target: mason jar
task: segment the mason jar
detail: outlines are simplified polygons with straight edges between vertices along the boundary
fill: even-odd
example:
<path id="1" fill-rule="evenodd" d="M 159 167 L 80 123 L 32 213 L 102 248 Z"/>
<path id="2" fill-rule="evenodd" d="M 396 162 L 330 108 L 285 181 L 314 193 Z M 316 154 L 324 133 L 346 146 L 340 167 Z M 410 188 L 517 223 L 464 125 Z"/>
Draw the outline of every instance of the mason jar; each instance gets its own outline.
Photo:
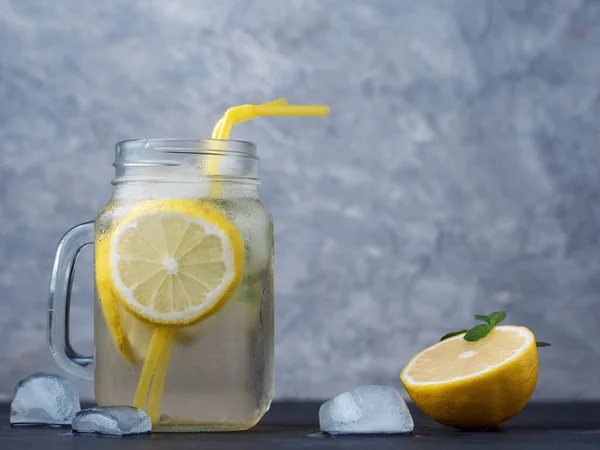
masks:
<path id="1" fill-rule="evenodd" d="M 51 282 L 49 308 L 49 347 L 58 365 L 70 373 L 93 381 L 97 405 L 133 405 L 144 408 L 146 392 L 139 393 L 146 372 L 160 398 L 154 402 L 153 431 L 227 431 L 248 429 L 257 423 L 268 409 L 273 397 L 273 224 L 271 216 L 258 197 L 257 154 L 255 145 L 249 142 L 203 139 L 146 139 L 120 142 L 116 146 L 114 189 L 112 197 L 98 214 L 95 221 L 78 225 L 66 233 L 58 245 Z M 68 339 L 68 322 L 71 286 L 78 255 L 87 244 L 95 244 L 95 268 L 94 357 L 82 356 L 73 349 Z M 170 340 L 161 361 L 150 345 L 157 330 L 167 330 Z"/>

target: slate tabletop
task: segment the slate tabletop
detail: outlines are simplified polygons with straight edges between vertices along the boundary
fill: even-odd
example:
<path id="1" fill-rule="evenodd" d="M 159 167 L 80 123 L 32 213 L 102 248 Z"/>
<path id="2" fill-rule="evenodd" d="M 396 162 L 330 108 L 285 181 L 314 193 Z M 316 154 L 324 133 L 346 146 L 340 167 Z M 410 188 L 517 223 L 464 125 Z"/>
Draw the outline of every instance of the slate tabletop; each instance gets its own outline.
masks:
<path id="1" fill-rule="evenodd" d="M 515 418 L 505 424 L 500 431 L 476 432 L 460 432 L 436 424 L 410 405 L 415 423 L 415 432 L 408 436 L 359 436 L 327 437 L 318 432 L 318 402 L 276 402 L 258 426 L 247 432 L 192 434 L 156 434 L 124 438 L 93 435 L 75 435 L 67 428 L 10 427 L 8 417 L 9 408 L 7 404 L 0 405 L 0 450 L 70 450 L 125 449 L 129 450 L 230 449 L 240 450 L 249 449 L 394 449 L 483 449 L 487 450 L 504 449 L 518 450 L 555 449 L 575 450 L 580 449 L 600 449 L 600 402 L 574 403 L 531 403 Z"/>

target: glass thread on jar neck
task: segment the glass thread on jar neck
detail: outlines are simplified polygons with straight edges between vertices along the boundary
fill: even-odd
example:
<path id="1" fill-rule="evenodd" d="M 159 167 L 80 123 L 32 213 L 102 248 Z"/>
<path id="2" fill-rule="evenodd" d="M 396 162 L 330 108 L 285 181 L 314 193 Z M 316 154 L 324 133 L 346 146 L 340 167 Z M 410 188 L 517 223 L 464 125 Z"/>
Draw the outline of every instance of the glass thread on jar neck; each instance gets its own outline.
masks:
<path id="1" fill-rule="evenodd" d="M 116 144 L 114 165 L 115 171 L 114 185 L 130 182 L 166 182 L 171 183 L 194 182 L 258 184 L 257 168 L 258 158 L 255 145 L 251 142 L 207 139 L 144 139 L 124 141 Z"/>
<path id="2" fill-rule="evenodd" d="M 206 139 L 140 139 L 120 142 L 115 146 L 115 176 L 112 182 L 114 189 L 113 197 L 126 200 L 148 198 L 203 198 L 207 197 L 226 198 L 248 198 L 257 197 L 257 187 L 260 183 L 257 174 L 258 158 L 255 145 L 250 142 Z"/>

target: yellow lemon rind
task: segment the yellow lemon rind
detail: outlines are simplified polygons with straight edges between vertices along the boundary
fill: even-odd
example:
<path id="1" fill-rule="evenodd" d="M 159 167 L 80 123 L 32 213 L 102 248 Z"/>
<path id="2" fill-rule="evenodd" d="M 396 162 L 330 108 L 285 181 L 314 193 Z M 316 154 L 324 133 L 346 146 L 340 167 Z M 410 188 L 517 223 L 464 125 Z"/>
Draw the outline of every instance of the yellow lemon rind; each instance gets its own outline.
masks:
<path id="1" fill-rule="evenodd" d="M 244 242 L 239 230 L 219 211 L 215 208 L 198 200 L 182 199 L 153 199 L 143 201 L 137 204 L 123 220 L 116 226 L 111 238 L 110 264 L 116 296 L 122 306 L 133 315 L 150 326 L 160 325 L 170 327 L 178 327 L 192 325 L 201 321 L 218 312 L 235 293 L 242 282 L 244 261 Z M 190 318 L 183 318 L 175 320 L 164 320 L 155 315 L 149 315 L 137 308 L 124 298 L 114 282 L 114 267 L 112 259 L 116 246 L 115 236 L 119 236 L 121 230 L 131 222 L 142 216 L 153 214 L 179 214 L 204 221 L 219 229 L 227 239 L 231 253 L 231 266 L 233 275 L 218 297 L 212 302 L 211 306 L 203 310 L 197 316 Z"/>
<path id="2" fill-rule="evenodd" d="M 107 239 L 103 237 L 97 240 L 95 248 L 95 274 L 98 299 L 105 322 L 110 335 L 117 350 L 124 359 L 129 363 L 133 365 L 137 363 L 135 355 L 121 321 L 120 313 L 118 309 L 109 274 L 107 272 L 108 268 Z"/>
<path id="3" fill-rule="evenodd" d="M 517 329 L 528 336 L 526 343 L 509 358 L 480 372 L 446 381 L 426 382 L 417 382 L 408 374 L 412 365 L 423 353 L 446 342 L 439 343 L 415 355 L 401 372 L 400 377 L 410 397 L 421 410 L 435 421 L 454 428 L 466 430 L 477 430 L 497 427 L 520 412 L 528 402 L 536 386 L 538 373 L 538 354 L 534 336 L 528 329 L 523 327 L 504 326 L 495 328 L 494 332 L 512 329 Z M 462 339 L 462 334 L 450 339 Z"/>

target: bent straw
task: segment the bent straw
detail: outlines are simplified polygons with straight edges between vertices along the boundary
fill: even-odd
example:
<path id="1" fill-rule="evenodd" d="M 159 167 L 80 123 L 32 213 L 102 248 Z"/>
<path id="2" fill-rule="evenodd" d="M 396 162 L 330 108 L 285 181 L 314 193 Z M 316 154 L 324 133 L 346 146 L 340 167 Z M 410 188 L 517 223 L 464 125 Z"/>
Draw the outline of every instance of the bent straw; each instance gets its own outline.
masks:
<path id="1" fill-rule="evenodd" d="M 283 98 L 279 98 L 277 99 L 262 105 L 269 106 L 286 105 L 288 104 L 287 99 Z M 223 122 L 223 117 L 217 121 L 217 122 L 213 130 L 211 135 L 212 139 L 216 139 L 218 135 Z M 249 116 L 245 118 L 241 117 L 235 124 L 239 124 L 254 118 L 254 116 Z"/>
<path id="2" fill-rule="evenodd" d="M 161 398 L 169 360 L 174 330 L 163 326 L 158 326 L 153 332 L 134 398 L 133 406 L 141 409 L 145 409 L 154 424 L 158 422 Z"/>
<path id="3" fill-rule="evenodd" d="M 255 118 L 253 114 L 253 109 L 247 107 L 254 106 L 284 106 L 289 104 L 286 98 L 279 98 L 261 105 L 242 105 L 235 108 L 243 108 L 245 112 L 239 111 L 235 118 L 234 124 L 239 124 Z M 211 175 L 215 175 L 219 174 L 219 166 L 220 156 L 207 156 L 207 173 Z M 221 130 L 225 119 L 225 114 L 217 123 L 213 129 L 211 138 L 216 139 L 221 134 Z M 210 190 L 210 194 L 213 198 L 221 194 L 221 190 L 218 183 L 213 182 Z"/>
<path id="4" fill-rule="evenodd" d="M 213 131 L 213 138 L 224 140 L 229 139 L 231 131 L 233 125 L 262 116 L 327 116 L 329 113 L 329 107 L 324 105 L 296 105 L 278 104 L 274 101 L 263 105 L 242 105 L 230 108 L 219 121 Z M 210 158 L 208 165 L 209 172 L 212 176 L 218 174 L 218 158 Z M 214 197 L 218 196 L 221 191 L 218 184 L 213 182 L 210 191 L 210 195 Z"/>
<path id="5" fill-rule="evenodd" d="M 154 371 L 154 375 L 148 396 L 147 412 L 153 423 L 158 423 L 160 414 L 160 406 L 164 388 L 164 384 L 166 377 L 172 348 L 173 336 L 174 330 L 164 327 L 156 329 L 155 333 L 160 333 L 160 338 L 161 348 L 156 352 L 160 355 Z"/>
<path id="6" fill-rule="evenodd" d="M 153 424 L 158 423 L 160 414 L 160 405 L 169 362 L 172 344 L 175 332 L 173 328 L 163 326 L 159 326 L 154 329 L 134 398 L 133 406 L 143 409 L 147 402 L 146 410 Z M 213 128 L 212 139 L 228 139 L 233 125 L 237 124 L 263 116 L 328 116 L 330 107 L 323 105 L 288 105 L 285 97 L 260 105 L 243 105 L 230 108 Z M 208 162 L 209 173 L 218 175 L 218 159 L 210 158 Z M 219 192 L 215 182 L 211 189 L 211 196 Z"/>
<path id="7" fill-rule="evenodd" d="M 164 388 L 164 383 L 168 369 L 172 338 L 163 327 L 157 327 L 153 333 L 148 349 L 134 398 L 133 406 L 146 410 L 153 423 L 158 422 L 161 399 Z M 209 157 L 208 163 L 209 173 L 218 173 L 218 158 Z M 280 98 L 264 104 L 273 106 L 289 104 L 285 98 Z M 213 139 L 218 134 L 224 119 L 219 119 L 213 129 L 212 135 Z M 252 119 L 252 117 L 247 117 L 239 116 L 239 123 Z M 212 187 L 216 192 L 216 184 Z"/>
<path id="8" fill-rule="evenodd" d="M 329 107 L 324 105 L 243 105 L 231 108 L 224 114 L 216 139 L 228 139 L 231 132 L 232 127 L 239 119 L 248 117 L 253 118 L 264 116 L 327 116 L 329 113 Z"/>

